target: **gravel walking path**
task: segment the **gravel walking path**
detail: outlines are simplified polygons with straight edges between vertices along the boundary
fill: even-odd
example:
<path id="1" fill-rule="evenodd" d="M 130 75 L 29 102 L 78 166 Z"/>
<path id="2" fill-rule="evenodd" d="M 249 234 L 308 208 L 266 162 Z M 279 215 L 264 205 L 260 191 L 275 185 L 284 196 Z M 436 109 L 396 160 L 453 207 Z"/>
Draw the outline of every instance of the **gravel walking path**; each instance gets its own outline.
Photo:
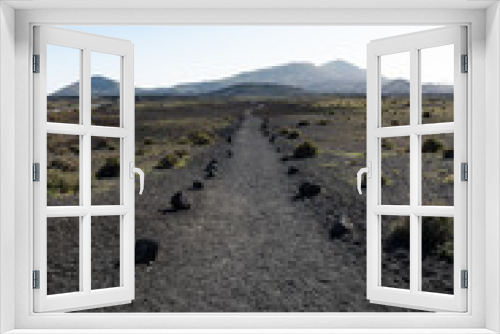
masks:
<path id="1" fill-rule="evenodd" d="M 149 197 L 137 197 L 137 236 L 154 238 L 160 245 L 158 258 L 151 268 L 136 265 L 136 298 L 132 304 L 100 309 L 95 311 L 110 312 L 307 312 L 378 311 L 398 310 L 368 303 L 365 296 L 365 263 L 364 248 L 360 253 L 352 252 L 352 245 L 347 247 L 343 241 L 330 241 L 312 211 L 307 209 L 302 202 L 292 200 L 296 187 L 287 179 L 286 166 L 281 163 L 275 149 L 260 132 L 260 118 L 248 115 L 228 146 L 234 153 L 233 157 L 226 157 L 219 152 L 221 162 L 218 175 L 214 179 L 204 180 L 205 190 L 195 192 L 184 191 L 193 199 L 193 208 L 187 211 L 160 213 L 159 210 L 166 207 L 171 194 L 178 190 L 175 177 L 168 179 L 157 171 L 147 176 L 146 181 L 159 183 L 164 194 L 157 193 Z M 191 177 L 200 170 L 199 163 L 197 169 L 183 171 Z"/>

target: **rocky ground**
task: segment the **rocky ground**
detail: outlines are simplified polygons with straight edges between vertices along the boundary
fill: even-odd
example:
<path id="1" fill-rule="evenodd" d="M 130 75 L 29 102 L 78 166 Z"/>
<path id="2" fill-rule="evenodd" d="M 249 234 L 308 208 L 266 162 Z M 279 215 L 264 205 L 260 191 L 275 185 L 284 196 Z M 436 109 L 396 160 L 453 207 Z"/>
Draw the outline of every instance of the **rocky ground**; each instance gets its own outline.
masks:
<path id="1" fill-rule="evenodd" d="M 136 212 L 137 238 L 155 240 L 159 245 L 158 257 L 152 266 L 136 265 L 136 298 L 131 304 L 100 309 L 95 311 L 110 312 L 295 312 L 403 311 L 399 309 L 370 304 L 365 295 L 365 249 L 361 236 L 354 236 L 355 230 L 339 231 L 339 236 L 332 240 L 327 225 L 309 200 L 296 199 L 297 187 L 287 174 L 288 167 L 280 161 L 280 155 L 260 131 L 261 119 L 248 114 L 239 131 L 233 136 L 231 144 L 222 144 L 200 158 L 205 164 L 215 157 L 219 162 L 216 177 L 206 180 L 202 169 L 182 169 L 182 178 L 159 171 L 153 172 L 147 177 L 147 190 L 143 196 L 137 196 Z M 191 210 L 173 211 L 168 204 L 169 195 L 181 189 L 192 205 Z M 204 190 L 188 190 L 194 179 L 203 180 Z M 340 212 L 333 211 L 330 220 L 349 219 Z M 235 154 L 231 157 L 226 156 L 228 148 Z"/>
<path id="2" fill-rule="evenodd" d="M 372 304 L 366 299 L 366 198 L 357 194 L 355 174 L 365 163 L 365 111 L 359 101 L 352 100 L 348 106 L 330 111 L 309 104 L 255 103 L 220 104 L 199 107 L 201 118 L 196 121 L 190 105 L 173 108 L 170 114 L 166 114 L 164 108 L 155 109 L 146 104 L 147 113 L 138 113 L 136 165 L 147 169 L 144 195 L 136 195 L 136 299 L 129 304 L 92 310 L 96 312 L 403 312 L 408 310 Z M 102 238 L 94 240 L 93 289 L 119 285 L 118 254 L 118 231 L 109 216 L 93 221 L 93 230 Z M 75 235 L 65 220 L 51 227 L 53 232 L 67 229 L 49 250 L 53 264 L 66 261 L 62 266 L 52 265 L 53 293 L 78 290 L 78 238 L 68 239 L 63 235 Z M 404 221 L 397 220 L 384 236 L 383 285 L 405 288 L 409 283 L 407 232 Z M 450 292 L 452 277 L 448 257 L 437 255 L 435 245 L 427 245 L 429 250 L 423 260 L 425 291 Z M 387 199 L 399 200 L 406 181 L 395 170 L 404 170 L 404 159 L 397 159 L 398 154 L 387 154 L 392 164 L 391 174 L 387 176 Z M 194 129 L 212 134 L 209 144 L 186 146 L 185 134 Z M 117 187 L 107 186 L 104 191 L 93 193 L 93 202 L 102 203 L 119 195 Z M 295 148 L 305 141 L 312 142 L 318 151 L 311 157 L 294 157 Z M 448 143 L 440 141 L 442 147 L 431 147 L 428 153 L 444 156 Z M 442 243 L 444 237 L 423 231 L 424 235 L 435 244 Z M 73 194 L 54 200 L 59 205 L 75 201 Z M 397 142 L 386 147 L 398 153 L 404 153 L 403 145 Z M 446 161 L 439 161 L 442 173 L 446 173 Z M 177 154 L 175 163 L 164 160 Z M 209 114 L 217 115 L 217 121 L 206 118 Z M 174 115 L 174 119 L 160 120 L 166 115 Z M 434 161 L 434 156 L 428 155 L 426 159 Z"/>

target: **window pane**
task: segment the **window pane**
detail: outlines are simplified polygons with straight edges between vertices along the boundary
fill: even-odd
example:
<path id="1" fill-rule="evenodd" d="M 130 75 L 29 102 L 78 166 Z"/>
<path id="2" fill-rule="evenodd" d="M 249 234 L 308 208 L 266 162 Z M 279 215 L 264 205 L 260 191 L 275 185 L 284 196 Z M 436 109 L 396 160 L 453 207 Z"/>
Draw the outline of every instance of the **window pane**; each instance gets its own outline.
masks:
<path id="1" fill-rule="evenodd" d="M 454 206 L 454 134 L 438 134 L 436 135 L 425 135 L 421 137 L 422 143 L 422 205 Z"/>
<path id="2" fill-rule="evenodd" d="M 81 50 L 71 48 L 52 45 L 47 45 L 47 122 L 54 122 L 79 124 L 80 96 L 80 60 Z"/>
<path id="3" fill-rule="evenodd" d="M 112 126 L 116 127 L 120 126 L 120 91 L 121 69 L 121 56 L 105 54 L 96 52 L 91 52 L 91 83 L 92 105 L 91 104 L 92 125 L 107 126 Z"/>
<path id="4" fill-rule="evenodd" d="M 92 257 L 91 266 L 92 270 L 91 287 L 93 290 L 120 286 L 120 216 L 106 216 L 104 217 L 92 217 L 91 233 L 92 247 Z"/>
<path id="5" fill-rule="evenodd" d="M 381 182 L 382 192 L 381 205 L 410 205 L 409 195 L 410 189 L 410 137 L 393 137 L 391 138 L 383 138 L 381 141 Z"/>
<path id="6" fill-rule="evenodd" d="M 420 50 L 421 69 L 422 113 L 422 124 L 445 122 L 453 122 L 454 118 L 453 93 L 454 95 L 454 71 L 455 67 L 454 56 L 454 44 Z"/>
<path id="7" fill-rule="evenodd" d="M 421 217 L 422 239 L 422 291 L 450 294 L 454 294 L 453 283 L 453 276 L 454 266 L 453 261 L 454 257 L 454 223 L 453 218 L 447 217 Z"/>
<path id="8" fill-rule="evenodd" d="M 80 217 L 71 217 L 69 218 L 47 218 L 47 294 L 51 295 L 79 291 L 79 239 L 80 231 L 79 229 Z"/>
<path id="9" fill-rule="evenodd" d="M 380 56 L 381 92 L 381 124 L 383 127 L 390 126 L 410 125 L 410 119 L 410 52 L 405 52 L 396 54 Z"/>
<path id="10" fill-rule="evenodd" d="M 404 289 L 410 289 L 410 255 L 409 251 L 410 245 L 410 218 L 406 216 L 401 217 L 397 216 L 381 216 L 382 245 L 381 249 L 382 253 L 381 264 L 382 262 L 381 285 L 385 287 L 390 287 Z"/>
<path id="11" fill-rule="evenodd" d="M 92 153 L 91 152 L 92 160 L 92 205 L 120 205 L 120 138 L 92 137 L 91 141 Z"/>
<path id="12" fill-rule="evenodd" d="M 74 205 L 79 205 L 79 150 L 80 144 L 79 136 L 59 134 L 47 134 L 47 206 Z"/>

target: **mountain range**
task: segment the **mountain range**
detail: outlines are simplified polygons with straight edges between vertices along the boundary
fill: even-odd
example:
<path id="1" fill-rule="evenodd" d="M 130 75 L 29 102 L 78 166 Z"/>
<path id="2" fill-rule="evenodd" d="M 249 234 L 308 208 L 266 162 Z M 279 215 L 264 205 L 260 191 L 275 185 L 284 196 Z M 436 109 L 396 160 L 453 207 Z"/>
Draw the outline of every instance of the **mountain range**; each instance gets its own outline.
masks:
<path id="1" fill-rule="evenodd" d="M 360 95 L 366 95 L 366 70 L 342 60 L 336 60 L 319 66 L 305 62 L 297 62 L 240 73 L 223 79 L 183 84 L 165 88 L 136 88 L 136 96 L 197 96 L 201 95 L 216 96 L 289 96 L 315 94 Z M 91 81 L 91 91 L 93 96 L 119 96 L 119 83 L 103 76 L 92 76 Z M 391 80 L 386 78 L 382 78 L 382 94 L 387 95 L 396 95 L 409 94 L 409 82 L 402 79 Z M 422 90 L 424 94 L 449 94 L 453 93 L 453 87 L 449 85 L 424 84 Z M 79 91 L 79 83 L 75 82 L 54 92 L 52 96 L 56 97 L 77 96 Z"/>

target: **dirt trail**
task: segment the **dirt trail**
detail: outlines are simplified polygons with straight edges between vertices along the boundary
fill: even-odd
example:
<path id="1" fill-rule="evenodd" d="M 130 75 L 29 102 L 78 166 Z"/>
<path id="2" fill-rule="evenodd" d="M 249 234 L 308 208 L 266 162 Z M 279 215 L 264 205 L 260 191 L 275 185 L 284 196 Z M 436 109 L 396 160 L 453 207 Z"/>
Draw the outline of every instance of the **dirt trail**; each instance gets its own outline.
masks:
<path id="1" fill-rule="evenodd" d="M 136 267 L 136 299 L 132 304 L 103 309 L 103 311 L 186 312 L 248 312 L 265 311 L 274 312 L 297 311 L 380 311 L 385 309 L 369 304 L 365 297 L 364 273 L 365 259 L 356 254 L 348 254 L 340 241 L 336 243 L 329 240 L 314 216 L 300 201 L 292 201 L 295 190 L 286 173 L 286 167 L 280 161 L 275 149 L 260 132 L 260 120 L 253 116 L 247 116 L 241 128 L 233 138 L 232 149 L 235 155 L 231 158 L 224 158 L 219 174 L 215 179 L 205 181 L 207 189 L 194 194 L 195 208 L 189 211 L 169 213 L 165 216 L 160 216 L 151 231 L 160 242 L 160 252 L 157 261 L 152 268 Z M 138 217 L 137 224 L 143 224 Z M 148 203 L 149 208 L 156 204 Z"/>

